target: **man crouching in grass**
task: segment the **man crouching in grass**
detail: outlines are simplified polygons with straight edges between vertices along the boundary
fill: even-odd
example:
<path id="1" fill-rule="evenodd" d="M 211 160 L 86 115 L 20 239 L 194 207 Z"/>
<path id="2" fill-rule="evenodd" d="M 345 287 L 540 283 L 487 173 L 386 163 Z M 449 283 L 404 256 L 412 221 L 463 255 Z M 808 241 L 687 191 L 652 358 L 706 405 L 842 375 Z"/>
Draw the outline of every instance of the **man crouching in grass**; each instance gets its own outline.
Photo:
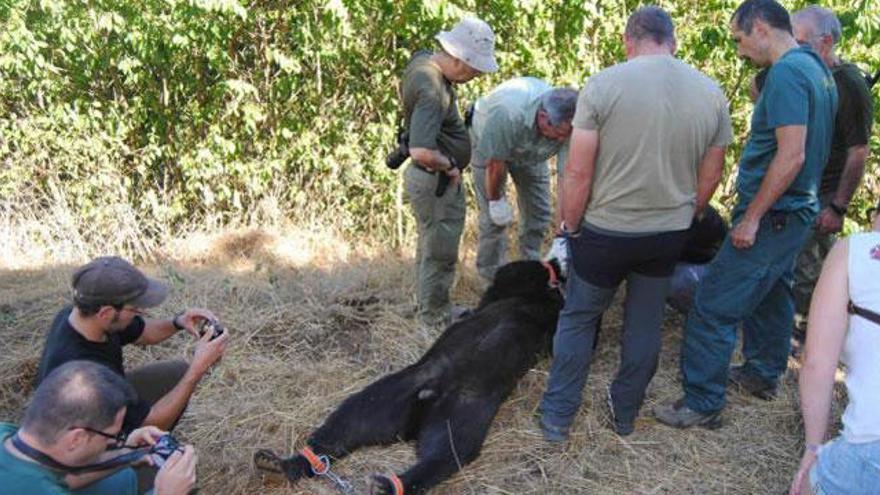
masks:
<path id="1" fill-rule="evenodd" d="M 0 424 L 0 492 L 20 494 L 133 495 L 139 492 L 137 479 L 129 464 L 150 464 L 149 454 L 132 453 L 130 449 L 153 445 L 166 433 L 153 426 L 140 428 L 126 436 L 122 429 L 126 406 L 135 394 L 131 385 L 107 367 L 87 361 L 78 360 L 64 364 L 48 375 L 35 392 L 25 412 L 20 428 L 8 423 Z M 169 456 L 150 483 L 156 495 L 186 495 L 195 484 L 197 459 L 192 446 L 184 446 Z M 111 466 L 99 471 L 84 468 L 108 461 Z M 121 461 L 125 455 L 132 458 L 128 461 Z"/>
<path id="2" fill-rule="evenodd" d="M 133 386 L 138 400 L 127 408 L 122 428 L 126 433 L 142 425 L 152 425 L 164 430 L 171 430 L 178 421 L 200 381 L 210 367 L 220 359 L 228 343 L 228 331 L 212 339 L 212 332 L 207 332 L 200 338 L 196 326 L 201 320 L 216 320 L 215 314 L 203 309 L 188 309 L 169 319 L 145 319 L 145 310 L 159 305 L 165 300 L 169 289 L 163 283 L 147 277 L 127 261 L 118 257 L 100 257 L 79 268 L 73 275 L 73 306 L 62 309 L 55 318 L 48 333 L 37 376 L 37 385 L 55 368 L 71 360 L 89 360 L 108 367 L 125 378 Z M 164 341 L 180 330 L 186 330 L 199 339 L 191 362 L 164 361 L 125 371 L 122 347 L 128 344 L 151 345 Z"/>

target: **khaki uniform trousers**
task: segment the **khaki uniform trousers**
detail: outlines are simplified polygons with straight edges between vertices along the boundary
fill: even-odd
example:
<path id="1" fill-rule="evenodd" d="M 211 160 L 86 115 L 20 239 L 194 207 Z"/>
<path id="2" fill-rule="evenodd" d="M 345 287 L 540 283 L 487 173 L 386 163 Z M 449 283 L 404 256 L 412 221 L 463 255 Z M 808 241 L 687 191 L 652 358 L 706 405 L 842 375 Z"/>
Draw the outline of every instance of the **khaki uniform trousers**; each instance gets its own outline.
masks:
<path id="1" fill-rule="evenodd" d="M 541 258 L 541 247 L 551 221 L 552 213 L 550 198 L 550 177 L 548 163 L 543 161 L 535 164 L 508 164 L 508 174 L 516 186 L 519 215 L 519 253 L 521 259 L 536 260 Z M 474 181 L 479 212 L 479 236 L 476 263 L 478 273 L 489 282 L 493 281 L 496 269 L 507 262 L 508 243 L 507 227 L 494 224 L 489 215 L 488 199 L 486 191 L 486 167 L 474 165 L 472 174 Z"/>
<path id="2" fill-rule="evenodd" d="M 404 177 L 405 191 L 417 223 L 418 231 L 418 239 L 416 257 L 416 281 L 418 304 L 418 316 L 422 323 L 429 325 L 445 325 L 450 321 L 452 307 L 449 295 L 454 279 L 460 240 L 463 231 L 465 219 L 465 197 L 461 183 L 449 186 L 441 198 L 435 195 L 439 175 L 424 170 L 411 163 L 407 168 Z"/>

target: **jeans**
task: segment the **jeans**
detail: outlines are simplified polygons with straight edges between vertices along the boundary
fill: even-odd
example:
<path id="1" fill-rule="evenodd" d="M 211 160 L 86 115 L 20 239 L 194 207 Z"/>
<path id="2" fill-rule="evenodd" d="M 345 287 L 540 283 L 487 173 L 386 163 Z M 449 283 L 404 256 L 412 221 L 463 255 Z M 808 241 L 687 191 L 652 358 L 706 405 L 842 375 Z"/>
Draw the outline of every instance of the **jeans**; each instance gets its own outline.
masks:
<path id="1" fill-rule="evenodd" d="M 842 437 L 837 437 L 820 448 L 817 459 L 809 474 L 810 483 L 816 495 L 852 495 L 856 494 L 871 495 L 880 495 L 880 441 L 864 443 L 849 443 Z"/>
<path id="2" fill-rule="evenodd" d="M 704 277 L 698 288 L 685 326 L 681 357 L 681 366 L 686 405 L 695 411 L 707 413 L 721 410 L 724 406 L 728 370 L 736 342 L 738 324 L 743 323 L 743 353 L 745 357 L 745 371 L 772 385 L 787 368 L 794 309 L 791 286 L 794 261 L 812 226 L 795 213 L 771 212 L 762 217 L 754 245 L 746 250 L 733 247 L 728 236 L 713 261 L 708 266 Z"/>

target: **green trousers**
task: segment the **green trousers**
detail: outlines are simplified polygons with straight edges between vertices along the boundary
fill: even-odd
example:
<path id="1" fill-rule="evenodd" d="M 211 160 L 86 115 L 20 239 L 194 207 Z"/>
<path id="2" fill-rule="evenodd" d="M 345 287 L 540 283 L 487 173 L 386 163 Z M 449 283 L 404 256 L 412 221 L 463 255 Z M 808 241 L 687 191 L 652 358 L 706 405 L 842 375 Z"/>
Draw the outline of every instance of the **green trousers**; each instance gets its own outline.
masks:
<path id="1" fill-rule="evenodd" d="M 418 231 L 418 239 L 416 257 L 416 281 L 418 304 L 418 316 L 422 323 L 429 325 L 443 325 L 450 321 L 452 307 L 449 294 L 454 279 L 460 240 L 463 231 L 465 219 L 465 198 L 461 183 L 449 186 L 442 197 L 437 197 L 435 193 L 439 176 L 428 172 L 410 164 L 405 172 L 404 183 L 406 193 L 417 223 Z"/>
<path id="2" fill-rule="evenodd" d="M 552 212 L 550 200 L 550 176 L 547 161 L 534 164 L 508 164 L 508 174 L 516 186 L 519 217 L 519 251 L 521 259 L 537 260 L 541 258 L 540 249 L 551 222 Z M 476 263 L 478 273 L 485 279 L 491 282 L 498 267 L 506 263 L 508 247 L 507 227 L 494 224 L 489 215 L 485 180 L 487 168 L 474 164 L 473 175 L 479 213 L 479 236 Z"/>
<path id="3" fill-rule="evenodd" d="M 794 274 L 793 296 L 795 301 L 796 321 L 799 328 L 806 330 L 806 320 L 813 291 L 820 274 L 824 260 L 836 241 L 836 234 L 823 234 L 814 229 L 805 243 L 796 260 Z"/>

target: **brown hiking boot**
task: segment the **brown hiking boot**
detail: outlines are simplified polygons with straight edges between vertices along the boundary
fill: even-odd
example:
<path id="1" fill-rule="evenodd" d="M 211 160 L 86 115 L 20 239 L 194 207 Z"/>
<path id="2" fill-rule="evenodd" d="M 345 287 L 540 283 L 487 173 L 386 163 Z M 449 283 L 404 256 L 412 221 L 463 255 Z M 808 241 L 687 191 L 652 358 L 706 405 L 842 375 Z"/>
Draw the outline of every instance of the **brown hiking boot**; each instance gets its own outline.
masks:
<path id="1" fill-rule="evenodd" d="M 716 429 L 721 427 L 721 411 L 709 413 L 703 413 L 693 410 L 684 404 L 683 398 L 676 401 L 658 405 L 653 410 L 656 419 L 662 423 L 677 428 L 687 428 L 695 426 L 701 426 L 708 429 Z"/>
<path id="2" fill-rule="evenodd" d="M 775 399 L 778 393 L 778 387 L 776 383 L 771 383 L 748 372 L 741 365 L 730 367 L 728 380 L 737 387 L 741 392 L 745 392 L 763 400 L 771 400 Z"/>

